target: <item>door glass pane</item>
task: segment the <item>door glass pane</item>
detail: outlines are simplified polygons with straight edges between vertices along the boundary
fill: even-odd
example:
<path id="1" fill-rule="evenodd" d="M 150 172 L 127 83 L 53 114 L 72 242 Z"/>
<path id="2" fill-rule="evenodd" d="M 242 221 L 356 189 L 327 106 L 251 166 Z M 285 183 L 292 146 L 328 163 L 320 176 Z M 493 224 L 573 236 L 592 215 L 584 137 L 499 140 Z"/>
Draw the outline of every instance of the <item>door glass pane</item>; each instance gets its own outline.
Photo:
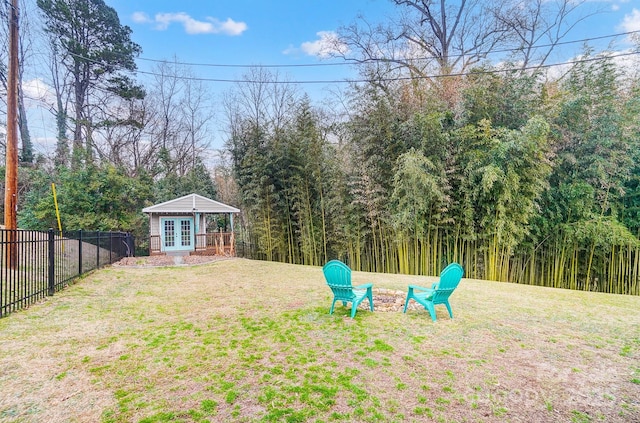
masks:
<path id="1" fill-rule="evenodd" d="M 184 246 L 190 246 L 191 244 L 191 221 L 189 220 L 182 220 L 181 223 L 181 245 Z"/>
<path id="2" fill-rule="evenodd" d="M 165 247 L 170 247 L 175 246 L 175 224 L 173 220 L 165 220 L 164 223 L 164 231 L 165 237 L 164 239 L 165 243 Z"/>

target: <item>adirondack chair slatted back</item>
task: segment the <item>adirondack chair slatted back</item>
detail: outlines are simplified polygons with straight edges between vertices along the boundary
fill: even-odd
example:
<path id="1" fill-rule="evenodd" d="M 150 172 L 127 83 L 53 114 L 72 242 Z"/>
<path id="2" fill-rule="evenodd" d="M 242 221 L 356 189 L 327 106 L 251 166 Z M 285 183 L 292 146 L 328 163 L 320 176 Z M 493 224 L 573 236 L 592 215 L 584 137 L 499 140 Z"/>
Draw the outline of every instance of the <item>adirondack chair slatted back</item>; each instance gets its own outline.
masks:
<path id="1" fill-rule="evenodd" d="M 456 263 L 451 263 L 441 272 L 439 281 L 435 283 L 429 288 L 416 285 L 410 285 L 408 290 L 403 312 L 406 313 L 409 302 L 412 299 L 426 308 L 434 322 L 437 320 L 436 315 L 435 305 L 443 303 L 446 307 L 450 317 L 453 318 L 453 314 L 449 302 L 449 297 L 457 287 L 464 273 L 463 267 Z"/>
<path id="2" fill-rule="evenodd" d="M 352 301 L 355 296 L 351 281 L 351 269 L 339 260 L 332 260 L 323 267 L 323 271 L 328 285 L 332 291 L 337 301 Z"/>
<path id="3" fill-rule="evenodd" d="M 338 260 L 332 260 L 323 266 L 323 272 L 327 283 L 334 295 L 329 314 L 333 314 L 334 309 L 336 302 L 341 301 L 345 307 L 349 301 L 351 304 L 351 318 L 354 318 L 359 304 L 365 299 L 368 299 L 371 312 L 374 312 L 372 288 L 373 284 L 371 283 L 362 284 L 356 287 L 352 286 L 351 277 L 351 270 L 347 265 Z"/>
<path id="4" fill-rule="evenodd" d="M 463 269 L 458 263 L 450 263 L 441 273 L 439 282 L 438 282 L 431 300 L 435 304 L 439 304 L 446 303 L 453 292 L 457 287 L 464 273 Z"/>

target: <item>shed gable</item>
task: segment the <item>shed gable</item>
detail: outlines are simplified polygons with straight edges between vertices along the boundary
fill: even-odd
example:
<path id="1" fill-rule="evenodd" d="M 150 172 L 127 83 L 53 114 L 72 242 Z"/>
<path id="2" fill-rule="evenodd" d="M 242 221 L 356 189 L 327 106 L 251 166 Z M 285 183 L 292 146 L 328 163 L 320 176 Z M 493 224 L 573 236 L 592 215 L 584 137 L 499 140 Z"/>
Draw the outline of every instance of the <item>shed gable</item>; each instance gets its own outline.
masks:
<path id="1" fill-rule="evenodd" d="M 145 208 L 141 211 L 145 213 L 189 213 L 193 212 L 208 213 L 238 213 L 240 210 L 236 208 L 196 194 L 191 194 L 176 199 Z"/>

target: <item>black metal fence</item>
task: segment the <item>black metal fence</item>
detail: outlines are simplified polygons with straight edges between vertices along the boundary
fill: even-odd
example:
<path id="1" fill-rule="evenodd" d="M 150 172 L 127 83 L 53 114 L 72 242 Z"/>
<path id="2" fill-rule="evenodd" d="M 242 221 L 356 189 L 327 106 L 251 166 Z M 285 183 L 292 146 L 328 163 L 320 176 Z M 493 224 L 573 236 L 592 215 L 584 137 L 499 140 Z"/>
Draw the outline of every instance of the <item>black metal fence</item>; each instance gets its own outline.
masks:
<path id="1" fill-rule="evenodd" d="M 116 261 L 124 257 L 133 255 L 134 249 L 132 234 L 123 232 L 75 231 L 61 232 L 51 230 L 47 232 L 15 230 L 0 230 L 0 318 L 12 312 L 24 308 L 64 288 L 74 279 L 85 273 Z"/>

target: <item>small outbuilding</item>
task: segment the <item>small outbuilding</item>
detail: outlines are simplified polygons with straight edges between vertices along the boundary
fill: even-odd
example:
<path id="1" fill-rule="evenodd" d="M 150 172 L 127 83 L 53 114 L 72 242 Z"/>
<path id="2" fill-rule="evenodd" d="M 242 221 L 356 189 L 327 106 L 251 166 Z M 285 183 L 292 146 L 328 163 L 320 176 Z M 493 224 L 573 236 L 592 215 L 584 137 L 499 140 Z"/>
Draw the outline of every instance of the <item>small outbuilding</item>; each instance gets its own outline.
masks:
<path id="1" fill-rule="evenodd" d="M 233 220 L 234 214 L 239 213 L 239 209 L 196 194 L 191 194 L 179 198 L 145 208 L 141 211 L 149 215 L 150 223 L 150 251 L 152 255 L 162 254 L 235 255 L 235 238 Z M 216 226 L 215 230 L 207 231 L 207 215 L 219 215 L 221 224 Z"/>

